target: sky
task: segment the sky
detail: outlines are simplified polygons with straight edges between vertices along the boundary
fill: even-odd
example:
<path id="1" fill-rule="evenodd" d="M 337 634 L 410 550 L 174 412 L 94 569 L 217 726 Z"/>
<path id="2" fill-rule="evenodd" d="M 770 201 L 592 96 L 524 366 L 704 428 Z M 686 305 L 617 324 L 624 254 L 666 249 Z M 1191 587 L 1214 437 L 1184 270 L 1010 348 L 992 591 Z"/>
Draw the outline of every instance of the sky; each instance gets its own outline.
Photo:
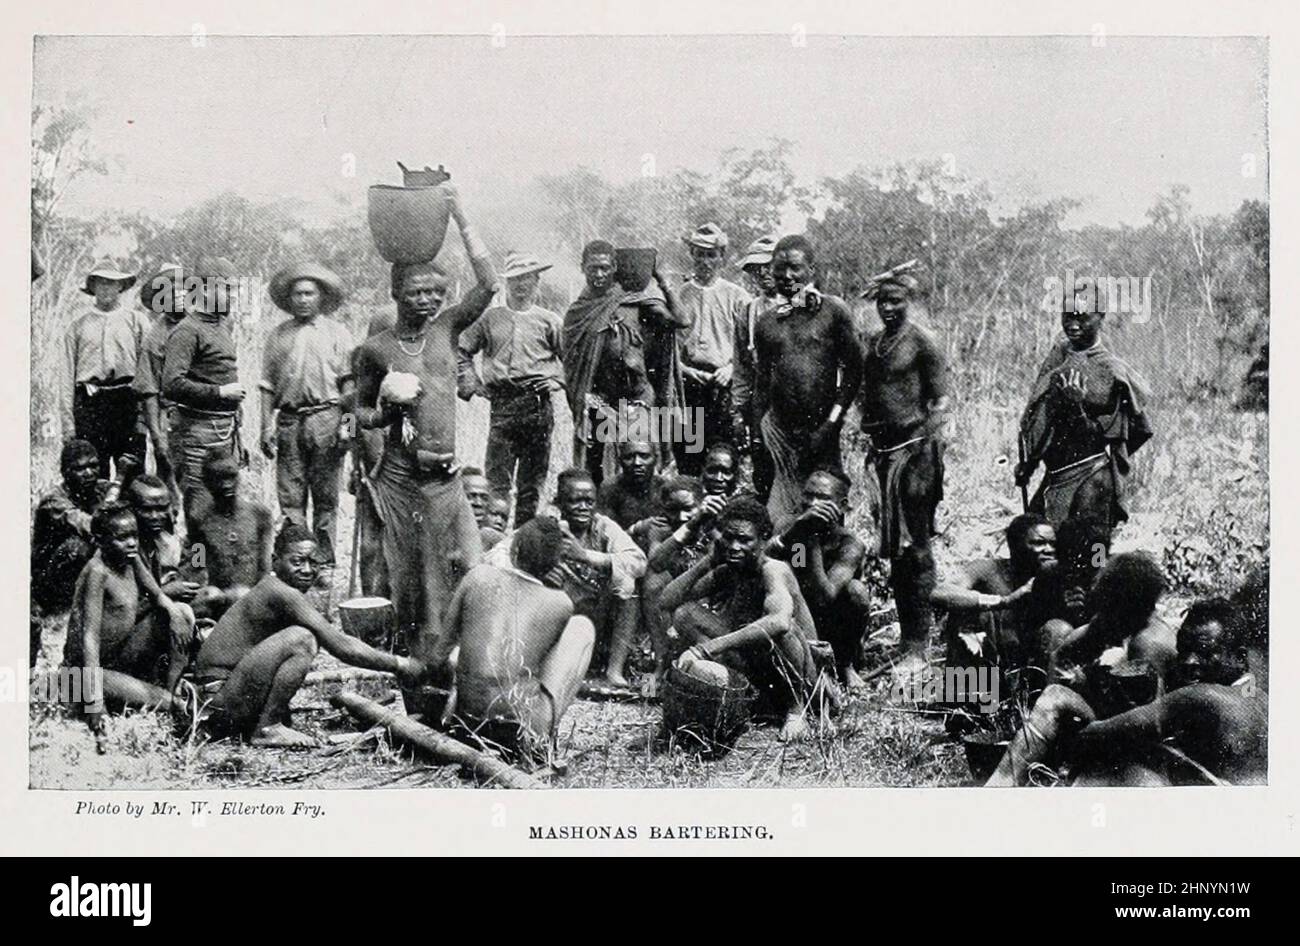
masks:
<path id="1" fill-rule="evenodd" d="M 537 176 L 586 165 L 614 182 L 642 174 L 650 157 L 656 170 L 715 168 L 722 149 L 760 147 L 775 135 L 795 142 L 791 162 L 802 182 L 912 159 L 943 160 L 959 174 L 988 182 L 1003 213 L 1023 202 L 1067 196 L 1085 201 L 1070 223 L 1140 224 L 1156 196 L 1175 182 L 1186 184 L 1197 212 L 1231 212 L 1244 198 L 1267 198 L 1267 44 L 1257 39 L 1105 37 L 1101 46 L 1084 37 L 839 38 L 810 36 L 803 47 L 786 36 L 508 37 L 497 47 L 489 37 L 208 37 L 200 47 L 189 37 L 46 37 L 35 44 L 34 100 L 44 104 L 86 103 L 96 152 L 112 162 L 109 176 L 86 176 L 67 192 L 62 210 L 85 217 L 116 210 L 144 211 L 162 218 L 228 189 L 253 199 L 298 198 L 306 215 L 338 213 L 340 202 L 359 208 L 368 183 L 400 182 L 395 163 L 447 165 L 468 202 L 505 200 Z"/>

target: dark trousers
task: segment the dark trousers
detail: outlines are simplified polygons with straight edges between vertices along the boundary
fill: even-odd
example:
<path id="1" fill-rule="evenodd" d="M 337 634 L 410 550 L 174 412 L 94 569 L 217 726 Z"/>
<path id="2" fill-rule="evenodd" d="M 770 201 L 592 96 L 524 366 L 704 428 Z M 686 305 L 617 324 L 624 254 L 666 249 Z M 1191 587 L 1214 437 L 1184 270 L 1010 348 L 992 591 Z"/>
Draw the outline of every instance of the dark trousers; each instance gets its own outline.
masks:
<path id="1" fill-rule="evenodd" d="M 552 432 L 554 424 L 552 400 L 549 392 L 535 393 L 516 390 L 495 389 L 490 392 L 491 410 L 485 465 L 485 474 L 494 492 L 504 498 L 510 495 L 512 483 L 515 491 L 514 512 L 514 527 L 518 528 L 534 517 L 538 505 L 540 492 L 548 474 Z"/>
<path id="2" fill-rule="evenodd" d="M 179 406 L 174 406 L 170 412 L 170 428 L 168 442 L 172 465 L 187 513 L 196 495 L 205 491 L 202 474 L 203 462 L 209 451 L 218 450 L 233 456 L 242 463 L 243 453 L 239 443 L 239 425 L 237 415 L 212 416 L 194 413 Z"/>
<path id="3" fill-rule="evenodd" d="M 135 391 L 128 385 L 99 390 L 92 397 L 80 383 L 74 390 L 73 413 L 75 435 L 95 446 L 99 459 L 99 474 L 102 479 L 111 478 L 111 464 L 124 454 L 131 453 L 143 464 L 146 454 L 146 439 L 138 424 L 138 409 Z"/>
<path id="4" fill-rule="evenodd" d="M 689 444 L 684 437 L 678 437 L 673 444 L 678 471 L 681 475 L 696 476 L 701 475 L 706 448 L 716 442 L 732 442 L 731 385 L 723 386 L 701 383 L 683 378 L 684 409 L 689 413 L 691 439 Z"/>
<path id="5" fill-rule="evenodd" d="M 308 413 L 298 414 L 281 411 L 277 416 L 276 475 L 277 496 L 282 514 L 292 523 L 313 529 L 322 557 L 331 564 L 335 561 L 334 546 L 340 470 L 343 456 L 339 446 L 340 408 L 334 406 Z M 311 522 L 307 521 L 309 500 L 311 507 Z"/>

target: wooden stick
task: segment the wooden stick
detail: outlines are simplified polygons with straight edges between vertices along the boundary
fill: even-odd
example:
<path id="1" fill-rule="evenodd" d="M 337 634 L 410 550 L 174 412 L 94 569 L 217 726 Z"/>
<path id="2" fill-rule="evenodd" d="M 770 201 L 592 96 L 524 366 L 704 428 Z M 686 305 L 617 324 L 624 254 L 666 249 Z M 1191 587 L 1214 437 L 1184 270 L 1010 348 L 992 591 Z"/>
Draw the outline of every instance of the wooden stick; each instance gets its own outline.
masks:
<path id="1" fill-rule="evenodd" d="M 515 789 L 537 789 L 546 787 L 543 782 L 501 761 L 406 717 L 392 712 L 355 693 L 342 692 L 332 696 L 331 701 L 367 724 L 384 726 L 392 737 L 414 748 L 421 749 L 439 761 L 459 764 L 488 782 Z"/>
<path id="2" fill-rule="evenodd" d="M 365 680 L 387 681 L 391 682 L 395 680 L 394 675 L 386 671 L 355 667 L 345 667 L 340 668 L 312 671 L 304 678 L 304 686 L 337 683 L 350 683 Z"/>

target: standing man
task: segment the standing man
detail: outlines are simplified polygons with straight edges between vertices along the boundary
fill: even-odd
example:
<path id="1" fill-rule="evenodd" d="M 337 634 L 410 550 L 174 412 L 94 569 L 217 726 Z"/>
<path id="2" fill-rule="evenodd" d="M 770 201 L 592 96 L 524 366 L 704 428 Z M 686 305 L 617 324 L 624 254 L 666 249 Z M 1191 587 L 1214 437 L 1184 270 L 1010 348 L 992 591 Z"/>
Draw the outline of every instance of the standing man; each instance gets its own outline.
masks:
<path id="1" fill-rule="evenodd" d="M 726 256 L 727 236 L 715 223 L 705 223 L 684 238 L 691 256 L 693 273 L 679 293 L 682 307 L 689 321 L 687 331 L 678 334 L 685 408 L 696 418 L 703 417 L 703 444 L 732 440 L 732 384 L 737 326 L 745 319 L 750 296 L 743 288 L 717 275 Z M 686 450 L 686 443 L 674 442 L 678 470 L 684 475 L 699 476 L 704 455 Z"/>
<path id="2" fill-rule="evenodd" d="M 458 348 L 459 396 L 468 401 L 475 395 L 487 397 L 491 405 L 485 470 L 493 491 L 501 497 L 510 497 L 514 483 L 516 529 L 533 517 L 549 467 L 550 441 L 554 425 L 552 392 L 564 385 L 562 338 L 563 321 L 558 314 L 535 304 L 541 273 L 552 267 L 527 254 L 509 253 L 505 264 L 506 304 L 491 307 L 461 335 Z M 482 351 L 483 378 L 474 370 L 473 355 Z"/>
<path id="3" fill-rule="evenodd" d="M 446 182 L 452 211 L 477 281 L 459 304 L 442 308 L 449 289 L 449 278 L 432 262 L 392 265 L 391 290 L 398 312 L 395 326 L 372 335 L 356 350 L 356 418 L 360 429 L 386 429 L 383 453 L 365 486 L 380 526 L 380 540 L 400 631 L 409 643 L 412 655 L 423 663 L 441 634 L 444 611 L 459 577 L 481 558 L 481 538 L 456 465 L 456 347 L 460 333 L 482 315 L 493 299 L 496 277 L 489 253 L 467 219 L 456 191 Z"/>
<path id="4" fill-rule="evenodd" d="M 931 547 L 935 512 L 943 494 L 943 443 L 940 435 L 948 406 L 948 382 L 945 358 L 931 335 L 908 319 L 910 301 L 918 288 L 917 280 L 906 272 L 906 264 L 871 279 L 863 296 L 875 301 L 882 328 L 867 334 L 862 399 L 862 429 L 871 444 L 865 463 L 868 480 L 874 466 L 878 487 L 879 555 L 891 561 L 891 580 L 901 628 L 902 659 L 896 668 L 900 677 L 923 669 L 933 622 L 929 599 L 936 579 Z"/>
<path id="5" fill-rule="evenodd" d="M 97 449 L 100 479 L 109 479 L 112 465 L 124 454 L 130 454 L 143 463 L 146 447 L 140 424 L 136 396 L 132 388 L 144 339 L 151 327 L 148 317 L 134 306 L 121 304 L 121 296 L 136 283 L 136 276 L 100 262 L 89 272 L 80 291 L 94 298 L 94 306 L 74 319 L 64 340 L 67 378 L 63 423 L 64 437 L 86 440 Z"/>
<path id="6" fill-rule="evenodd" d="M 178 263 L 165 263 L 141 286 L 140 295 L 142 307 L 153 316 L 153 323 L 141 346 L 133 388 L 138 399 L 146 432 L 153 449 L 156 475 L 166 484 L 173 505 L 180 504 L 180 492 L 172 466 L 167 434 L 171 421 L 171 405 L 161 398 L 162 374 L 167 340 L 184 317 L 184 293 L 182 269 Z"/>
<path id="7" fill-rule="evenodd" d="M 265 457 L 276 461 L 276 488 L 282 514 L 288 521 L 313 530 L 325 567 L 334 565 L 335 524 L 341 463 L 352 429 L 344 423 L 341 402 L 350 399 L 353 383 L 351 363 L 352 339 L 343 323 L 327 317 L 341 306 L 344 293 L 340 278 L 321 264 L 303 263 L 284 268 L 272 278 L 268 292 L 277 307 L 293 316 L 274 327 L 265 341 L 261 390 L 261 448 Z M 310 526 L 307 515 L 308 500 L 313 510 Z"/>
<path id="8" fill-rule="evenodd" d="M 1065 338 L 1054 347 L 1041 366 L 1021 422 L 1020 437 L 1023 457 L 1016 471 L 1017 485 L 1026 486 L 1040 462 L 1047 470 L 1029 507 L 1057 525 L 1070 517 L 1086 517 L 1104 524 L 1108 532 L 1128 518 L 1123 503 L 1123 484 L 1130 468 L 1130 458 L 1153 434 L 1144 406 L 1148 398 L 1146 385 L 1129 366 L 1108 350 L 1100 338 L 1104 317 L 1097 300 L 1068 287 L 1063 297 L 1061 322 Z"/>
<path id="9" fill-rule="evenodd" d="M 607 242 L 597 239 L 583 248 L 582 267 L 587 286 L 565 313 L 563 331 L 563 355 L 568 397 L 574 422 L 574 463 L 586 467 L 596 485 L 603 481 L 607 445 L 599 431 L 616 427 L 649 429 L 649 408 L 655 407 L 658 399 L 647 370 L 647 333 L 669 331 L 689 325 L 675 295 L 657 266 L 654 273 L 655 286 L 639 292 L 628 292 L 615 282 L 615 248 Z"/>
<path id="10" fill-rule="evenodd" d="M 755 326 L 755 385 L 753 391 L 753 414 L 759 419 L 755 439 L 772 465 L 773 482 L 766 505 L 778 529 L 802 510 L 802 487 L 808 476 L 817 469 L 842 469 L 840 443 L 844 414 L 856 395 L 862 380 L 864 349 L 851 312 L 842 299 L 819 292 L 815 286 L 815 258 L 812 245 L 804 236 L 784 236 L 774 247 L 774 272 L 779 301 Z"/>
<path id="11" fill-rule="evenodd" d="M 760 418 L 754 410 L 754 389 L 756 366 L 755 333 L 759 317 L 777 305 L 777 293 L 772 264 L 777 237 L 767 236 L 756 240 L 749 248 L 741 263 L 741 269 L 753 294 L 746 306 L 742 318 L 737 322 L 734 349 L 734 376 L 731 396 L 732 422 L 735 443 L 739 450 L 749 450 L 753 467 L 753 486 L 760 500 L 767 503 L 773 480 L 773 473 L 769 456 L 762 446 L 759 431 Z"/>
<path id="12" fill-rule="evenodd" d="M 243 452 L 239 436 L 240 406 L 245 394 L 238 377 L 236 346 L 229 323 L 236 273 L 233 263 L 221 257 L 200 257 L 186 278 L 186 318 L 175 327 L 166 343 L 163 365 L 161 396 L 173 403 L 172 418 L 168 441 L 171 457 L 187 516 L 195 494 L 202 489 L 204 463 L 210 451 L 217 450 L 242 462 Z"/>

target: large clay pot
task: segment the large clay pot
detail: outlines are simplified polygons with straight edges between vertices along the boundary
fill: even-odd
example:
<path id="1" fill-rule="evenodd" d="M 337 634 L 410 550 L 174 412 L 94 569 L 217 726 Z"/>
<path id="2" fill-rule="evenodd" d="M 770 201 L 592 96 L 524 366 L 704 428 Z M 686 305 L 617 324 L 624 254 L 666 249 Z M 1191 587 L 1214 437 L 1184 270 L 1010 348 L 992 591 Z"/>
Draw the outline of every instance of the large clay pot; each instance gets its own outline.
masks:
<path id="1" fill-rule="evenodd" d="M 368 194 L 368 220 L 373 239 L 381 256 L 391 263 L 414 263 L 432 260 L 438 253 L 444 240 L 450 215 L 450 200 L 443 186 L 425 186 L 407 187 L 381 184 L 370 186 Z"/>
<path id="2" fill-rule="evenodd" d="M 338 609 L 342 628 L 345 633 L 375 647 L 388 651 L 392 650 L 396 621 L 395 608 L 390 600 L 380 597 L 360 597 L 348 599 L 339 604 Z"/>

